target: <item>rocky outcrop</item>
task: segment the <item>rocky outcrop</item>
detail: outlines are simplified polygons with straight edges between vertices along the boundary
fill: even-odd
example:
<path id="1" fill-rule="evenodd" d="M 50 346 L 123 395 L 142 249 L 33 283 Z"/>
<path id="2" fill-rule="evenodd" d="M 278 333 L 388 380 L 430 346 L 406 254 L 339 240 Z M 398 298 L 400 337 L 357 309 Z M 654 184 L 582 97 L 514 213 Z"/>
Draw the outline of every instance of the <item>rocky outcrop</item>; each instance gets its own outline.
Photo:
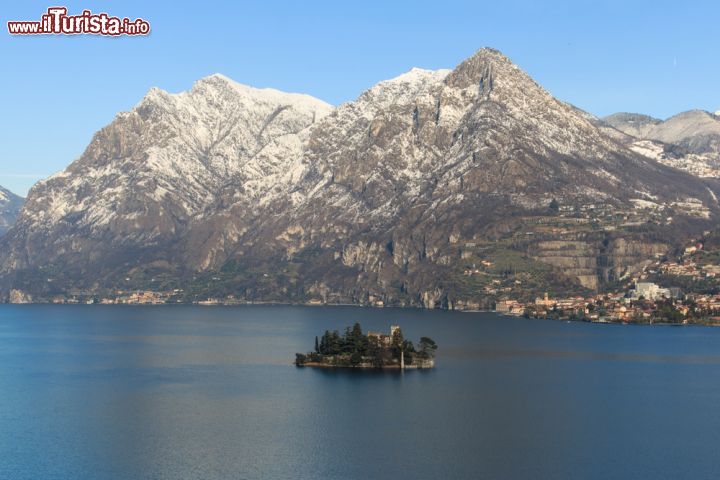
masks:
<path id="1" fill-rule="evenodd" d="M 9 293 L 9 297 L 8 299 L 9 303 L 16 304 L 23 304 L 32 303 L 33 299 L 32 295 L 17 289 L 11 289 Z"/>

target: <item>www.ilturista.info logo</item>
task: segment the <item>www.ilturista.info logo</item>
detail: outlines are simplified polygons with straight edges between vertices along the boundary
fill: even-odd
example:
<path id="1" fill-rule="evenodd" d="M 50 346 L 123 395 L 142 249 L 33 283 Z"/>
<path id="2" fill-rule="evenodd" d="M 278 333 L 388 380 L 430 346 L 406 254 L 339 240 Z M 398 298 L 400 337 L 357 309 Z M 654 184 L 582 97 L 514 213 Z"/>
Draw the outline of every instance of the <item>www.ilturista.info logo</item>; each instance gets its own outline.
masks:
<path id="1" fill-rule="evenodd" d="M 148 35 L 150 31 L 150 24 L 141 18 L 133 20 L 111 16 L 105 13 L 94 14 L 89 10 L 85 10 L 79 15 L 67 15 L 67 7 L 50 7 L 39 21 L 7 21 L 8 32 L 13 35 L 74 34 L 88 34 L 114 36 L 127 35 Z"/>

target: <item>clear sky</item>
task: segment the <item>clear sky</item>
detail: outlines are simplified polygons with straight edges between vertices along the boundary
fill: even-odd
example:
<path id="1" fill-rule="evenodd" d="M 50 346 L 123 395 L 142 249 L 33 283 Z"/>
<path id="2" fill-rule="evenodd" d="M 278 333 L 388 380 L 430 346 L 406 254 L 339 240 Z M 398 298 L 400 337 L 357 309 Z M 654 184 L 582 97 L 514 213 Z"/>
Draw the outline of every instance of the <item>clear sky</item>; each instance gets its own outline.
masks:
<path id="1" fill-rule="evenodd" d="M 483 45 L 501 50 L 556 96 L 600 116 L 620 111 L 640 112 L 663 118 L 694 108 L 720 110 L 720 1 L 591 1 L 539 2 L 527 0 L 479 1 L 369 1 L 206 1 L 194 3 L 150 1 L 82 2 L 4 1 L 1 9 L 0 56 L 2 67 L 0 78 L 0 184 L 24 196 L 35 181 L 62 169 L 81 154 L 94 132 L 111 121 L 116 112 L 131 109 L 152 85 L 173 92 L 189 89 L 195 80 L 217 71 L 248 85 L 307 93 L 336 104 L 351 100 L 378 81 L 395 76 L 414 67 L 450 69 Z M 133 19 L 141 17 L 151 22 L 152 32 L 148 37 L 45 36 L 39 37 L 10 36 L 4 23 L 8 20 L 36 20 L 50 5 L 66 5 L 72 15 L 85 9 Z"/>

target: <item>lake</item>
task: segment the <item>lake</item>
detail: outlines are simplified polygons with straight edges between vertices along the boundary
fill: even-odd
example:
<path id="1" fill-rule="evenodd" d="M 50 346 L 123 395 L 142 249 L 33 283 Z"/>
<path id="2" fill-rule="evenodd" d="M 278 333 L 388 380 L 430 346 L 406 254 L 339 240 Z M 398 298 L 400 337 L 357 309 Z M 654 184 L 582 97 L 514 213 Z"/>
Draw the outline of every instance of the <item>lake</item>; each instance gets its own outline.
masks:
<path id="1" fill-rule="evenodd" d="M 0 305 L 0 479 L 437 479 L 717 479 L 720 472 L 720 329 L 705 327 L 655 327 L 570 323 L 502 317 L 495 314 L 342 307 L 248 306 L 236 307 L 164 306 L 50 306 Z M 438 342 L 437 368 L 429 371 L 384 372 L 327 370 L 293 367 L 294 353 L 312 350 L 315 336 L 327 329 L 343 329 L 358 320 L 365 330 L 389 330 L 390 324 L 401 324 L 406 338 L 432 337 Z"/>

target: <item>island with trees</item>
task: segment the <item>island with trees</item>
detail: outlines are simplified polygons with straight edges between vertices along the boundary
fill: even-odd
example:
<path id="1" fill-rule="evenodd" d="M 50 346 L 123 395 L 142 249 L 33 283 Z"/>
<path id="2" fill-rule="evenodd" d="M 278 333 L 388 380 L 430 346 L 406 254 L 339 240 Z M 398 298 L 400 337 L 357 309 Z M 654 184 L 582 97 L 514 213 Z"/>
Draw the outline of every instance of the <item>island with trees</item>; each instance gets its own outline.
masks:
<path id="1" fill-rule="evenodd" d="M 399 326 L 391 326 L 390 333 L 372 332 L 364 334 L 359 323 L 355 323 L 352 327 L 348 327 L 342 335 L 336 330 L 332 331 L 326 330 L 322 337 L 315 337 L 315 346 L 314 351 L 304 354 L 296 353 L 295 366 L 302 367 L 348 368 L 382 369 L 424 369 L 435 368 L 434 357 L 437 347 L 435 341 L 428 337 L 421 337 L 417 347 L 409 340 L 405 339 Z"/>

